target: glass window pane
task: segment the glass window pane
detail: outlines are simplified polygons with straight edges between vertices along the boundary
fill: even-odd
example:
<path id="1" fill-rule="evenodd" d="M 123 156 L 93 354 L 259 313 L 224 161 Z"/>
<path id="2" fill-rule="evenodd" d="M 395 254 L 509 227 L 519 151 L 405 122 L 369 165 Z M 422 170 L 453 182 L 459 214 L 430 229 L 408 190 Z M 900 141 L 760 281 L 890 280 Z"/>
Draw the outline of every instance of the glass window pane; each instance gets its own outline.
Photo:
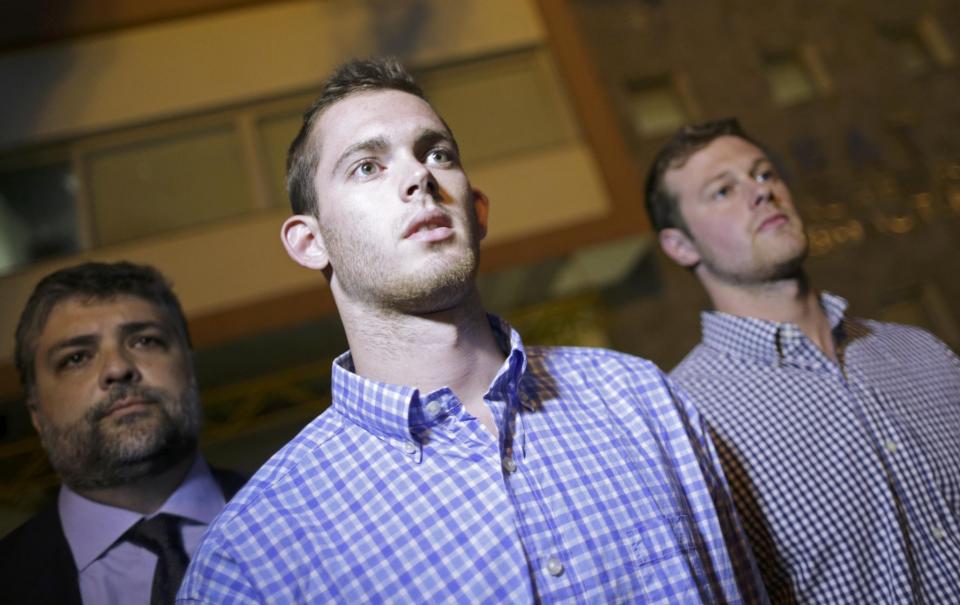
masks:
<path id="1" fill-rule="evenodd" d="M 800 61 L 795 56 L 776 56 L 767 58 L 765 66 L 767 78 L 775 104 L 782 106 L 791 105 L 814 98 L 815 90 L 811 77 Z"/>
<path id="2" fill-rule="evenodd" d="M 41 259 L 73 253 L 79 251 L 79 238 L 75 200 L 76 181 L 68 160 L 0 172 L 0 275 Z"/>
<path id="3" fill-rule="evenodd" d="M 254 209 L 255 203 L 237 136 L 231 125 L 150 139 L 93 153 L 88 157 L 88 170 L 94 230 L 98 244 L 103 245 L 157 234 L 176 229 L 232 216 Z"/>
<path id="4" fill-rule="evenodd" d="M 667 79 L 635 82 L 628 85 L 628 100 L 630 107 L 631 119 L 635 130 L 640 136 L 645 138 L 654 137 L 673 132 L 688 121 L 679 97 L 672 83 Z"/>

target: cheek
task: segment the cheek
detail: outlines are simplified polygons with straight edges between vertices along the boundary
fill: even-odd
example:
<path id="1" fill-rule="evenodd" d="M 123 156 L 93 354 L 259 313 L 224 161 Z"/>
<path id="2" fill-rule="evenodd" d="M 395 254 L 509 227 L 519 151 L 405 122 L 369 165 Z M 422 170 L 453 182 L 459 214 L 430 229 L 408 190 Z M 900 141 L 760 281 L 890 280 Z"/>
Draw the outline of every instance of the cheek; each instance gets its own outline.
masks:
<path id="1" fill-rule="evenodd" d="M 100 394 L 95 381 L 61 380 L 43 380 L 38 377 L 35 393 L 35 401 L 39 412 L 47 421 L 59 426 L 71 424 L 84 414 L 86 410 L 96 403 Z"/>
<path id="2" fill-rule="evenodd" d="M 715 252 L 729 251 L 735 249 L 742 238 L 742 234 L 732 221 L 715 220 L 700 222 L 695 228 L 691 224 L 690 228 L 695 241 L 702 247 Z"/>

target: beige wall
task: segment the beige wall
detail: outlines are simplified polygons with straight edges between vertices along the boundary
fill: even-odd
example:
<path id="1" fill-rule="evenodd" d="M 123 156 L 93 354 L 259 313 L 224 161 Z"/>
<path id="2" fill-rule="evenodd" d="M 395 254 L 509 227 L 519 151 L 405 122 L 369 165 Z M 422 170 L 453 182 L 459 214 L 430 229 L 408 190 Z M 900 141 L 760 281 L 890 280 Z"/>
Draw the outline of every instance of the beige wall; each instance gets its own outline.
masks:
<path id="1" fill-rule="evenodd" d="M 257 99 L 265 99 L 317 86 L 332 66 L 350 56 L 395 50 L 415 65 L 425 66 L 544 45 L 544 33 L 532 0 L 435 0 L 421 13 L 402 10 L 405 5 L 355 1 L 281 2 L 130 30 L 0 57 L 0 89 L 18 91 L 8 97 L 0 117 L 0 147 L 97 132 Z M 269 210 L 214 224 L 90 251 L 82 259 L 128 259 L 155 265 L 172 279 L 189 317 L 208 314 L 311 288 L 323 282 L 320 276 L 297 266 L 286 257 L 277 238 L 286 210 Z M 470 165 L 471 180 L 492 199 L 489 245 L 519 240 L 527 236 L 605 216 L 610 204 L 594 158 L 580 138 L 567 102 L 560 98 L 562 118 L 571 137 L 566 143 Z M 0 335 L 12 335 L 18 315 L 35 282 L 52 269 L 81 260 L 77 257 L 41 263 L 0 279 Z M 0 338 L 0 363 L 10 362 L 12 338 Z M 404 28 L 415 33 L 408 39 L 384 42 Z M 482 98 L 465 113 L 484 111 Z M 546 95 L 564 95 L 558 84 Z M 420 20 L 415 25 L 406 21 L 412 14 Z"/>
<path id="2" fill-rule="evenodd" d="M 317 86 L 329 69 L 346 58 L 384 52 L 397 53 L 418 64 L 468 57 L 541 42 L 543 33 L 530 1 L 504 0 L 435 0 L 419 4 L 424 10 L 407 10 L 408 4 L 350 0 L 276 2 L 188 19 L 166 22 L 0 56 L 0 90 L 5 91 L 0 119 L 0 148 L 99 131 Z M 404 27 L 415 34 L 392 43 L 388 40 Z M 411 15 L 419 21 L 408 24 Z"/>

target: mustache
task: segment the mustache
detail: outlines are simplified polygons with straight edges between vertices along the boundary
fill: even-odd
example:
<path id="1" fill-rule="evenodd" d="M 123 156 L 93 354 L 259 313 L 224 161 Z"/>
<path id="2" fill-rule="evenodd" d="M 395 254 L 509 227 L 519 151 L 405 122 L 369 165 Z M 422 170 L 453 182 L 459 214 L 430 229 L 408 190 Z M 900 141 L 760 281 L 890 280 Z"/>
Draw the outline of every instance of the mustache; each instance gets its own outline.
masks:
<path id="1" fill-rule="evenodd" d="M 110 414 L 119 402 L 128 399 L 149 404 L 159 404 L 166 398 L 166 394 L 163 390 L 144 386 L 118 385 L 110 390 L 106 398 L 96 403 L 87 413 L 88 418 L 95 423 Z"/>

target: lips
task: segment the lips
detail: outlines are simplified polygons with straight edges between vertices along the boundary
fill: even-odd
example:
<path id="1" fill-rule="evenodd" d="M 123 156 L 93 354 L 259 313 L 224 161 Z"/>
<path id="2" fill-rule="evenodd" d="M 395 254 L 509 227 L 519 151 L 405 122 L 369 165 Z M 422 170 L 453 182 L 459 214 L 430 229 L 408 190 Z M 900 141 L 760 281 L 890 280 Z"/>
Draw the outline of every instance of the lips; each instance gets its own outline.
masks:
<path id="1" fill-rule="evenodd" d="M 106 410 L 105 416 L 119 416 L 127 413 L 136 411 L 152 405 L 152 402 L 138 398 L 132 398 L 119 401 Z"/>
<path id="2" fill-rule="evenodd" d="M 91 412 L 94 419 L 99 420 L 112 416 L 118 416 L 143 409 L 156 404 L 163 400 L 157 394 L 148 389 L 125 388 L 112 391 L 107 398 L 99 403 Z"/>
<path id="3" fill-rule="evenodd" d="M 427 210 L 419 213 L 410 221 L 403 233 L 403 239 L 427 242 L 441 241 L 450 237 L 454 234 L 452 220 L 447 214 L 439 210 Z"/>
<path id="4" fill-rule="evenodd" d="M 758 232 L 770 229 L 774 229 L 784 224 L 789 221 L 789 217 L 783 213 L 776 213 L 762 220 L 756 230 Z"/>

